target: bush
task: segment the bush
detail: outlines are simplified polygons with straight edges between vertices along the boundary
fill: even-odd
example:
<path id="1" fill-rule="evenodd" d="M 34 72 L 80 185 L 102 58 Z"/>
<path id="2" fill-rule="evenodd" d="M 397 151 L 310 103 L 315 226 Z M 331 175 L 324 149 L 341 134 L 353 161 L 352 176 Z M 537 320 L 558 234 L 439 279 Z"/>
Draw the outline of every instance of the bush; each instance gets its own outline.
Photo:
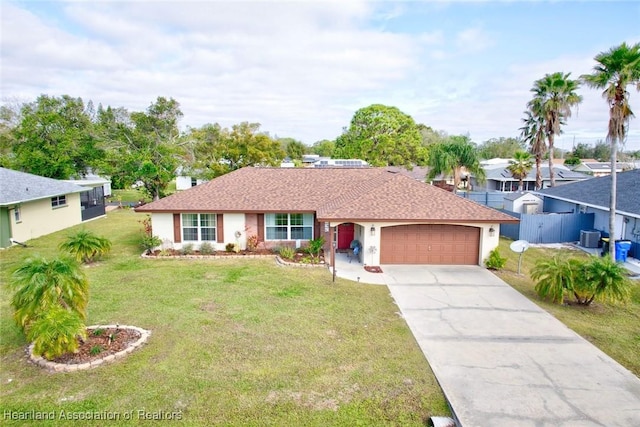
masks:
<path id="1" fill-rule="evenodd" d="M 247 238 L 247 250 L 251 251 L 255 251 L 257 248 L 260 242 L 259 241 L 259 237 L 256 235 L 252 235 Z"/>
<path id="2" fill-rule="evenodd" d="M 157 236 L 143 234 L 141 238 L 140 244 L 147 254 L 151 254 L 154 249 L 162 244 L 162 240 Z"/>
<path id="3" fill-rule="evenodd" d="M 543 259 L 538 261 L 531 272 L 532 279 L 536 281 L 535 289 L 539 296 L 551 299 L 555 302 L 562 302 L 565 296 L 573 296 L 577 304 L 589 306 L 594 300 L 617 302 L 615 301 L 624 301 L 628 298 L 630 290 L 630 281 L 626 278 L 624 268 L 607 257 L 591 257 L 587 260 L 556 256 L 551 259 Z"/>
<path id="4" fill-rule="evenodd" d="M 60 356 L 66 353 L 74 353 L 79 347 L 78 336 L 86 340 L 86 327 L 81 317 L 76 313 L 66 309 L 61 306 L 56 306 L 51 308 L 42 315 L 29 326 L 27 332 L 27 338 L 34 343 L 34 354 L 42 356 L 50 360 Z"/>
<path id="5" fill-rule="evenodd" d="M 288 246 L 284 246 L 279 249 L 279 254 L 282 258 L 287 259 L 293 259 L 295 255 L 295 249 L 292 248 Z"/>
<path id="6" fill-rule="evenodd" d="M 213 246 L 210 242 L 203 242 L 200 246 L 199 250 L 201 254 L 206 255 L 210 255 L 215 253 L 215 250 Z"/>
<path id="7" fill-rule="evenodd" d="M 240 251 L 240 246 L 236 243 L 228 243 L 227 245 L 226 243 L 225 250 L 228 252 L 232 252 L 239 253 Z"/>
<path id="8" fill-rule="evenodd" d="M 96 235 L 90 231 L 83 229 L 67 236 L 66 240 L 59 245 L 59 249 L 66 251 L 72 254 L 78 262 L 90 263 L 107 254 L 111 249 L 112 244 L 109 239 Z"/>
<path id="9" fill-rule="evenodd" d="M 494 270 L 498 270 L 503 269 L 507 261 L 507 258 L 500 255 L 498 247 L 490 252 L 489 257 L 485 260 L 485 264 L 487 268 Z"/>
<path id="10" fill-rule="evenodd" d="M 183 244 L 181 249 L 180 250 L 180 254 L 183 255 L 190 255 L 194 253 L 194 245 L 191 243 L 186 243 L 188 244 Z"/>
<path id="11" fill-rule="evenodd" d="M 315 258 L 319 258 L 320 252 L 322 249 L 324 245 L 325 241 L 323 236 L 320 237 L 315 239 L 310 240 L 306 249 L 306 252 L 310 255 Z"/>

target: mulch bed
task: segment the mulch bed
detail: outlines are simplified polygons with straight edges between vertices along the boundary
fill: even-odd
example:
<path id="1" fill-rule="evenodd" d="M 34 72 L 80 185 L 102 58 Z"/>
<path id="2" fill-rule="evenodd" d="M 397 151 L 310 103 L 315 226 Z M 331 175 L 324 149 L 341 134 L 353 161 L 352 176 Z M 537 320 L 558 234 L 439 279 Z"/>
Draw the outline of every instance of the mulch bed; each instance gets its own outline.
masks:
<path id="1" fill-rule="evenodd" d="M 66 354 L 52 360 L 52 362 L 68 364 L 81 364 L 94 361 L 119 352 L 125 349 L 140 338 L 141 334 L 137 331 L 129 329 L 104 328 L 104 329 L 87 329 L 87 339 L 80 346 L 77 353 L 72 353 Z M 103 331 L 99 335 L 94 332 L 97 330 Z M 99 347 L 101 351 L 94 350 L 94 354 L 92 354 L 92 349 L 98 349 Z"/>
<path id="2" fill-rule="evenodd" d="M 257 249 L 253 251 L 242 250 L 238 252 L 230 251 L 216 251 L 211 254 L 201 254 L 200 251 L 196 250 L 189 254 L 188 255 L 205 256 L 227 256 L 250 255 L 276 255 L 273 251 L 265 249 Z M 164 257 L 165 256 L 182 256 L 186 255 L 179 250 L 171 249 L 167 249 L 163 251 L 159 250 L 155 250 L 150 256 Z"/>
<path id="3" fill-rule="evenodd" d="M 381 267 L 377 266 L 373 266 L 365 265 L 364 268 L 367 271 L 373 273 L 383 273 Z"/>

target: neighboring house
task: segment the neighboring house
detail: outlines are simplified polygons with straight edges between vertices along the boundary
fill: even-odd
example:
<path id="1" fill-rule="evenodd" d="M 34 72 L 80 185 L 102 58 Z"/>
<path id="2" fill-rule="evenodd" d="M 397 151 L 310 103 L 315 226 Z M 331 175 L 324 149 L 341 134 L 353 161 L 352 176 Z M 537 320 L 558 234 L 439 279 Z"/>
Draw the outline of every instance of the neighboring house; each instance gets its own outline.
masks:
<path id="1" fill-rule="evenodd" d="M 609 176 L 611 173 L 611 162 L 586 162 L 582 161 L 581 163 L 573 168 L 574 171 L 579 172 L 585 173 L 595 177 Z M 630 168 L 627 164 L 617 163 L 616 166 L 616 172 L 622 172 L 626 168 Z"/>
<path id="2" fill-rule="evenodd" d="M 339 167 L 352 168 L 356 168 L 369 167 L 369 165 L 366 161 L 358 159 L 321 159 L 313 163 L 313 168 L 334 168 Z"/>
<path id="3" fill-rule="evenodd" d="M 176 190 L 178 191 L 185 190 L 200 184 L 208 181 L 206 180 L 190 176 L 185 169 L 179 166 L 176 172 Z"/>
<path id="4" fill-rule="evenodd" d="M 543 212 L 543 200 L 541 197 L 529 192 L 521 193 L 513 192 L 515 193 L 510 193 L 504 196 L 504 209 L 512 212 L 528 214 L 537 214 Z"/>
<path id="5" fill-rule="evenodd" d="M 5 248 L 11 245 L 12 241 L 22 242 L 73 226 L 82 222 L 81 194 L 88 189 L 71 183 L 7 169 L 0 167 L 0 247 Z"/>
<path id="6" fill-rule="evenodd" d="M 544 198 L 544 211 L 558 213 L 564 212 L 583 213 L 594 213 L 594 221 L 593 228 L 609 236 L 609 202 L 611 191 L 611 176 L 605 176 L 563 186 L 543 190 L 536 193 Z M 640 254 L 640 169 L 635 169 L 617 174 L 617 191 L 616 224 L 613 234 L 616 239 L 632 240 L 635 250 L 631 254 L 637 258 Z"/>
<path id="7" fill-rule="evenodd" d="M 514 218 L 398 173 L 389 172 L 384 168 L 257 168 L 247 167 L 219 177 L 209 182 L 140 207 L 135 211 L 151 213 L 153 233 L 176 249 L 189 242 L 197 247 L 204 241 L 213 243 L 217 250 L 224 250 L 227 243 L 237 243 L 244 249 L 248 237 L 256 235 L 265 247 L 299 246 L 314 238 L 325 237 L 325 252 L 329 253 L 332 240 L 338 249 L 347 249 L 354 239 L 361 243 L 363 263 L 371 265 L 388 264 L 480 264 L 498 244 L 499 223 L 515 223 Z"/>
<path id="8" fill-rule="evenodd" d="M 111 184 L 110 180 L 91 174 L 80 179 L 76 180 L 65 180 L 65 181 L 85 188 L 86 190 L 80 194 L 81 211 L 82 220 L 84 221 L 106 215 L 106 197 L 111 196 Z"/>
<path id="9" fill-rule="evenodd" d="M 508 165 L 503 167 L 489 168 L 485 168 L 486 180 L 479 183 L 475 176 L 471 176 L 471 183 L 474 191 L 488 191 L 511 192 L 518 191 L 519 185 L 519 181 L 512 176 L 511 172 L 507 169 Z M 574 182 L 587 180 L 593 177 L 583 173 L 572 171 L 563 166 L 555 166 L 554 170 L 556 186 L 559 186 Z M 523 191 L 531 191 L 535 190 L 536 176 L 536 170 L 534 166 L 523 181 Z M 543 183 L 543 188 L 550 187 L 549 167 L 541 167 L 541 172 Z"/>

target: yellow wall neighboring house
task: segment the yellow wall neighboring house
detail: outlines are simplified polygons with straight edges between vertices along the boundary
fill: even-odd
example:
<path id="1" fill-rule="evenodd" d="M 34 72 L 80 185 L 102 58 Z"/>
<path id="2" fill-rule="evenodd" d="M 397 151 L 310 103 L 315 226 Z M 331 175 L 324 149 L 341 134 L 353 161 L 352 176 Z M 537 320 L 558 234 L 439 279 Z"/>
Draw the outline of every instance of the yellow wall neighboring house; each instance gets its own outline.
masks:
<path id="1" fill-rule="evenodd" d="M 80 197 L 79 193 L 65 195 L 66 200 L 66 204 L 61 206 L 53 207 L 51 198 L 42 199 L 34 201 L 21 203 L 19 206 L 20 214 L 20 221 L 16 223 L 15 210 L 10 208 L 9 214 L 12 233 L 11 234 L 14 240 L 23 243 L 31 239 L 35 238 L 82 223 L 80 204 Z"/>

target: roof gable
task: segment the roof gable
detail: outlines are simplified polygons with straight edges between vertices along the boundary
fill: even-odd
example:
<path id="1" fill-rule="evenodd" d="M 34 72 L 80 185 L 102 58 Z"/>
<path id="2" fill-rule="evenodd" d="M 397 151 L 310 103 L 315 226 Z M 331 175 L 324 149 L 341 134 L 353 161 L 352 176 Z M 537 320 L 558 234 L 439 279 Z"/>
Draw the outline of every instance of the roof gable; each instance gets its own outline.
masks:
<path id="1" fill-rule="evenodd" d="M 536 192 L 546 197 L 556 198 L 566 200 L 580 204 L 586 204 L 600 207 L 605 210 L 608 210 L 611 187 L 611 176 L 604 176 L 583 181 L 546 189 Z M 617 173 L 617 204 L 616 209 L 621 211 L 640 216 L 640 169 Z"/>
<path id="2" fill-rule="evenodd" d="M 408 221 L 421 220 L 455 222 L 514 222 L 513 218 L 497 211 L 438 188 L 397 173 L 390 172 L 382 168 L 331 169 L 279 168 L 254 168 L 248 167 L 227 174 L 208 182 L 138 208 L 139 212 L 182 212 L 187 211 L 232 212 L 316 212 L 319 220 L 369 220 Z"/>
<path id="3" fill-rule="evenodd" d="M 62 195 L 87 191 L 87 189 L 77 185 L 67 182 L 4 168 L 0 168 L 0 205 L 4 206 L 47 198 Z"/>

